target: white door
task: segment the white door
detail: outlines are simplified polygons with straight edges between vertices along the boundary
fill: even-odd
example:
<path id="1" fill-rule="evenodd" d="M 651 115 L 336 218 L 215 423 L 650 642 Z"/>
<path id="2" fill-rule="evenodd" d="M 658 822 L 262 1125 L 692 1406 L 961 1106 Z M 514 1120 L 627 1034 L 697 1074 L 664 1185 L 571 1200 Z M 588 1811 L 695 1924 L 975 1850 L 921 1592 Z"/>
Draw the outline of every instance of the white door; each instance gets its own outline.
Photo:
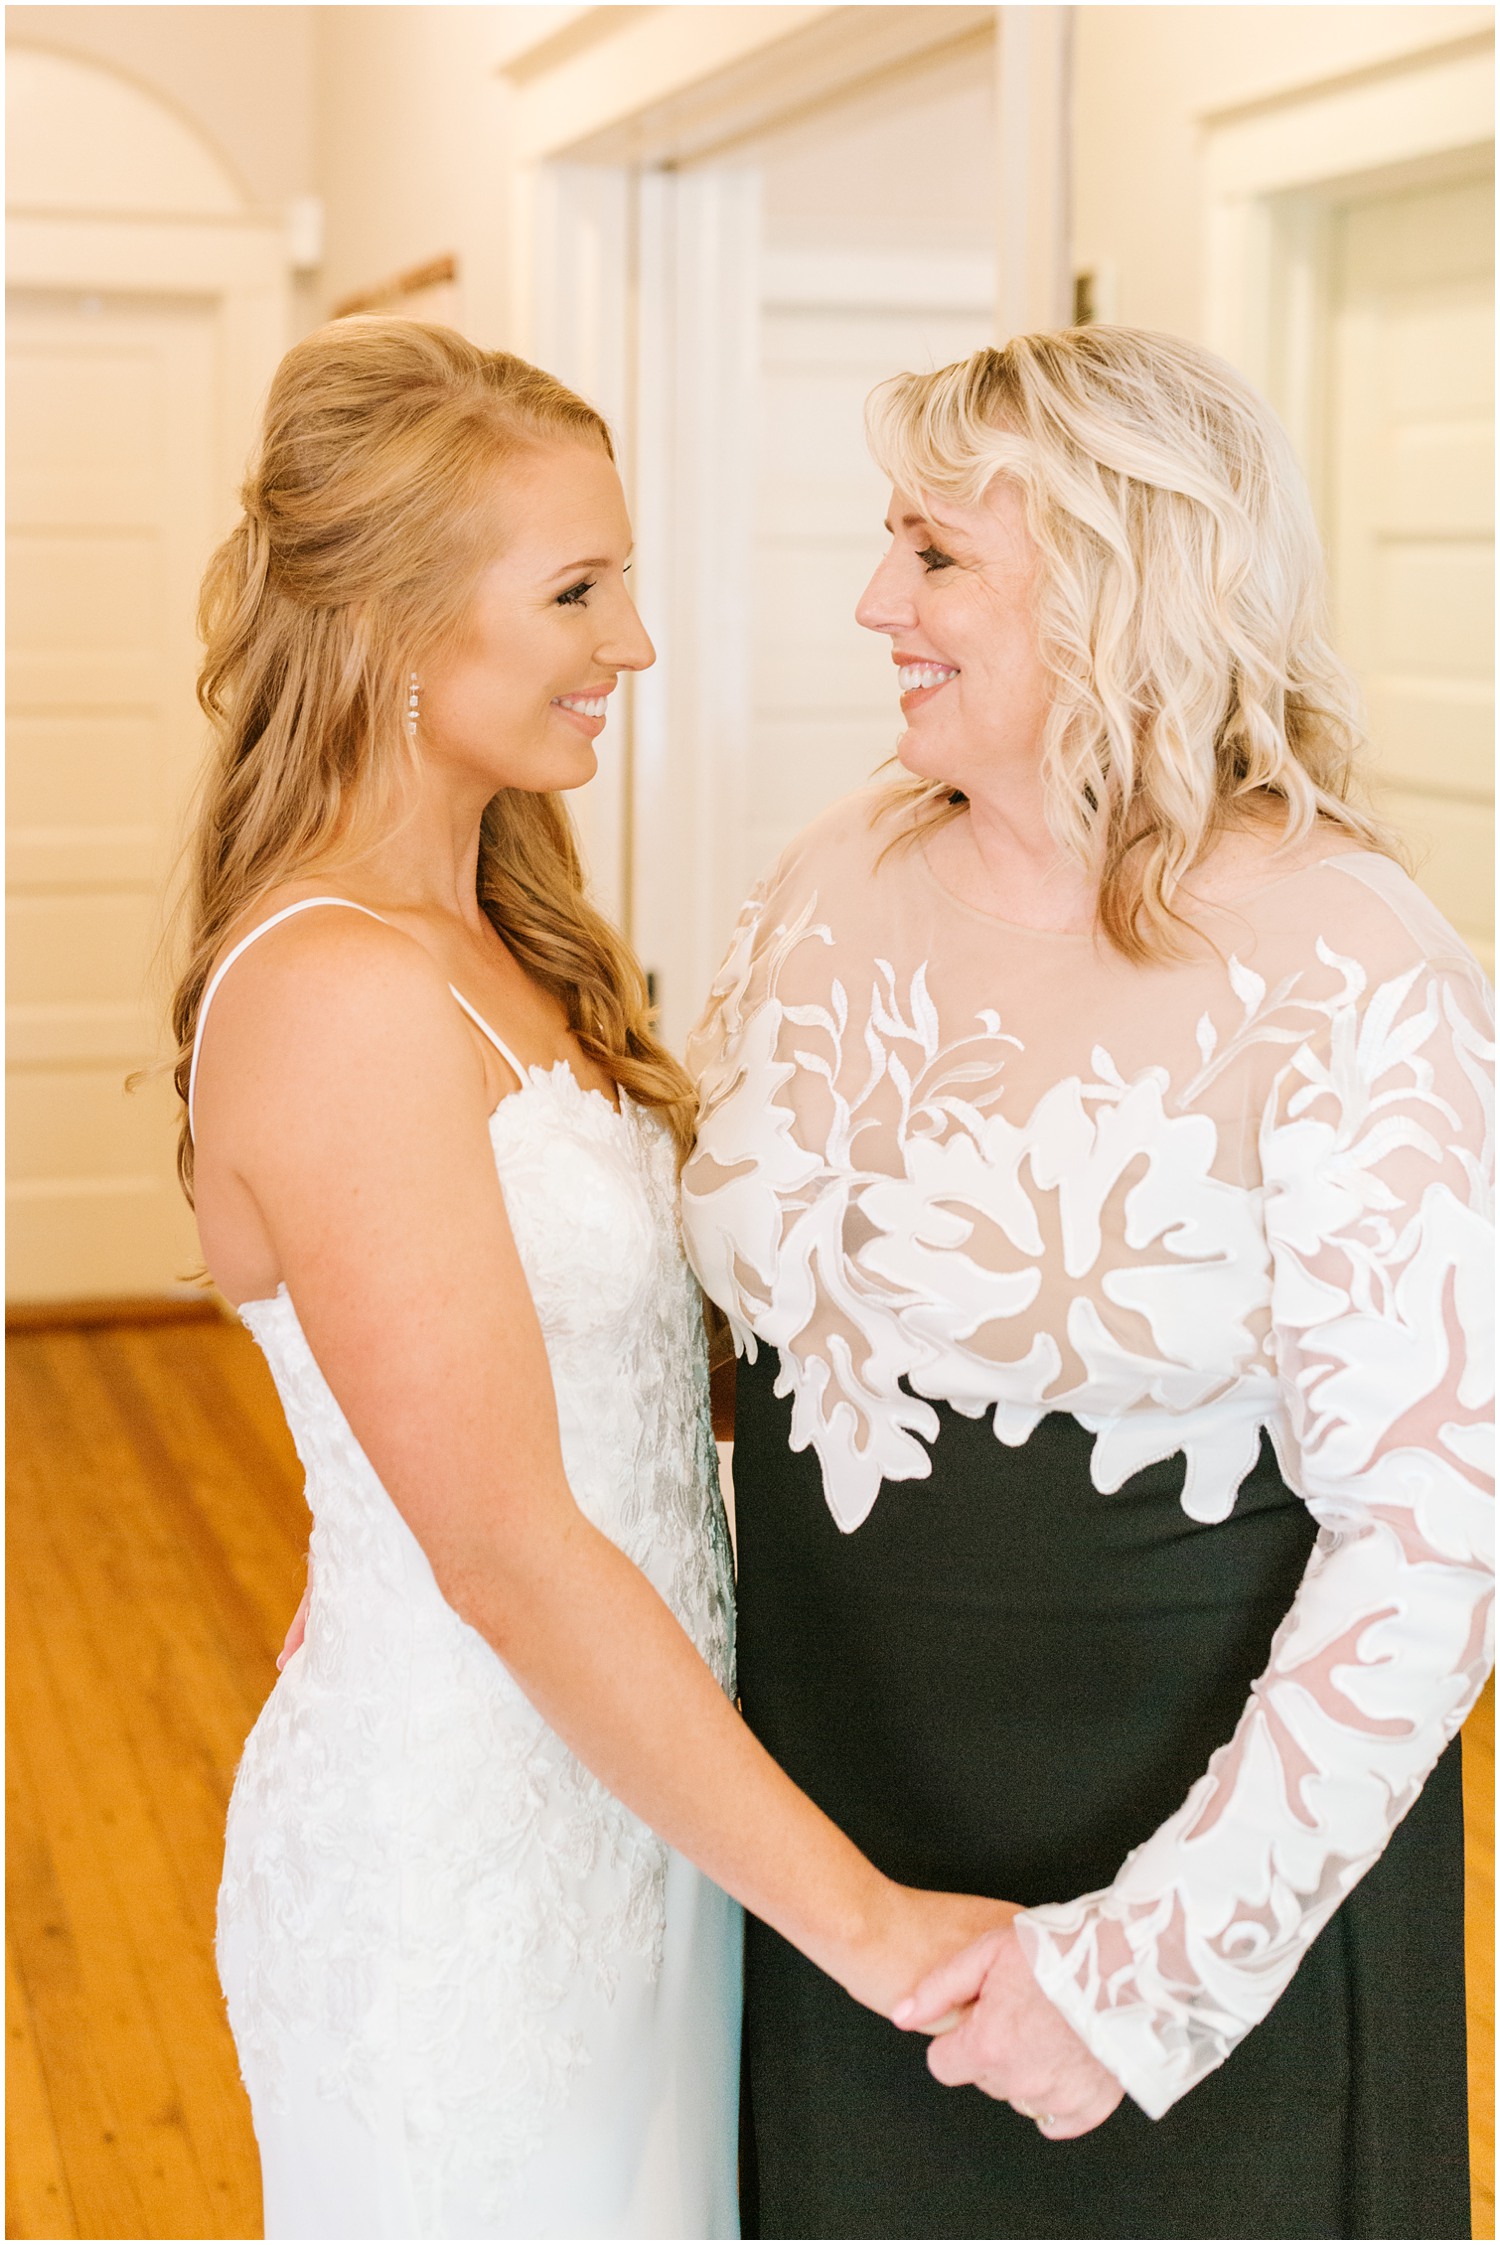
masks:
<path id="1" fill-rule="evenodd" d="M 13 1299 L 58 1299 L 170 1292 L 198 1262 L 193 1225 L 173 1179 L 175 1097 L 162 1077 L 127 1095 L 125 1075 L 166 1056 L 163 898 L 204 733 L 194 702 L 197 585 L 223 509 L 218 480 L 216 305 L 210 300 L 16 290 L 8 304 L 8 663 L 9 987 L 8 1295 Z"/>
<path id="2" fill-rule="evenodd" d="M 652 409 L 639 426 L 636 505 L 644 607 L 663 660 L 637 687 L 631 842 L 632 936 L 656 987 L 664 1036 L 679 1050 L 700 1010 L 746 893 L 794 835 L 832 801 L 862 784 L 891 756 L 901 725 L 888 646 L 855 624 L 853 608 L 883 548 L 888 493 L 864 443 L 864 400 L 883 377 L 958 360 L 989 340 L 993 319 L 993 265 L 987 257 L 916 258 L 858 251 L 754 254 L 754 176 L 685 172 L 667 185 L 685 245 L 676 286 L 658 289 L 673 347 L 649 363 L 639 388 Z"/>
<path id="3" fill-rule="evenodd" d="M 864 404 L 875 384 L 897 372 L 941 367 L 992 341 L 994 272 L 987 258 L 780 252 L 765 259 L 762 296 L 757 496 L 754 521 L 748 761 L 733 879 L 718 912 L 724 939 L 745 891 L 795 834 L 831 802 L 863 784 L 890 757 L 902 727 L 888 642 L 855 624 L 853 608 L 884 548 L 889 490 L 867 452 Z"/>
<path id="4" fill-rule="evenodd" d="M 1419 881 L 1477 952 L 1493 962 L 1493 213 L 1488 176 L 1350 202 L 1334 213 L 1327 498 L 1339 645 L 1364 684 L 1376 753 L 1380 807 L 1413 844 Z"/>

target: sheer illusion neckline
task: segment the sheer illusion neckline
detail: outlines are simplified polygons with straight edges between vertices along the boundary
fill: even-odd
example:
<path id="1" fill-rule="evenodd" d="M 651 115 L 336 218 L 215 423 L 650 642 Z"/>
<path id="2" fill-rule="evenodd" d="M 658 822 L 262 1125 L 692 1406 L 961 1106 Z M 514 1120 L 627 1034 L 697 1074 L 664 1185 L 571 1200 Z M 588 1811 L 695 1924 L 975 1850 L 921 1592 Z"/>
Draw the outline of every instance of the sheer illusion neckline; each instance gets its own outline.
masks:
<path id="1" fill-rule="evenodd" d="M 1052 944 L 1064 943 L 1094 947 L 1098 940 L 1098 929 L 1046 929 L 1005 917 L 968 901 L 949 888 L 932 865 L 923 839 L 915 837 L 911 853 L 922 879 L 949 907 L 998 930 Z M 1205 913 L 1238 913 L 1293 879 L 1335 864 L 1379 857 L 1380 853 L 1362 849 L 1336 850 L 1283 871 L 1272 878 L 1224 897 L 1201 900 L 1200 907 Z"/>

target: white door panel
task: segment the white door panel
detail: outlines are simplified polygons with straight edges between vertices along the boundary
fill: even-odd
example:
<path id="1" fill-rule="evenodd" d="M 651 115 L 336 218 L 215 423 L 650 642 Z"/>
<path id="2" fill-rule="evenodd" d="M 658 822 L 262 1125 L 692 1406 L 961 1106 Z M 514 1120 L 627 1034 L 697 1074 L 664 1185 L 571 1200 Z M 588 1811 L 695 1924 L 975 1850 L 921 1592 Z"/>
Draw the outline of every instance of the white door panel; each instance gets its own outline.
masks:
<path id="1" fill-rule="evenodd" d="M 174 1100 L 163 1079 L 127 1096 L 125 1072 L 164 1057 L 163 986 L 152 974 L 162 930 L 162 902 L 204 733 L 194 700 L 196 587 L 216 528 L 218 326 L 209 300 L 15 291 L 8 310 L 9 1055 L 10 1097 L 8 1293 L 28 1299 L 165 1291 L 197 1261 L 192 1224 L 173 1180 Z"/>
<path id="2" fill-rule="evenodd" d="M 751 664 L 750 784 L 733 893 L 723 899 L 720 917 L 725 938 L 743 892 L 804 825 L 832 801 L 865 783 L 893 751 L 901 722 L 888 643 L 855 624 L 854 605 L 884 548 L 888 488 L 869 456 L 864 435 L 865 399 L 879 381 L 898 372 L 950 364 L 990 340 L 994 311 L 981 291 L 949 306 L 901 302 L 910 285 L 909 260 L 850 257 L 845 270 L 835 252 L 821 258 L 831 302 L 769 300 L 763 305 Z"/>
<path id="3" fill-rule="evenodd" d="M 1411 841 L 1423 887 L 1483 957 L 1493 958 L 1493 225 L 1490 181 L 1477 179 L 1351 201 L 1333 217 L 1328 509 L 1339 642 L 1366 689 L 1380 807 Z"/>

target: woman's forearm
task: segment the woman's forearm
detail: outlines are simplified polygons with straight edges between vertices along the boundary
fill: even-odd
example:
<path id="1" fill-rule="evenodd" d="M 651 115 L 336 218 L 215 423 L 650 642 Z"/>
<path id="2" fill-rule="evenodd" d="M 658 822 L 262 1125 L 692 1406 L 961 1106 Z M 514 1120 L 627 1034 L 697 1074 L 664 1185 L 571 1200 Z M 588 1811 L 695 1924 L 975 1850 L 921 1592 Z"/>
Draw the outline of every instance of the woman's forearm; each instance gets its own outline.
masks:
<path id="1" fill-rule="evenodd" d="M 900 1996 L 883 1957 L 903 1896 L 780 1769 L 751 1733 L 666 1605 L 639 1569 L 571 1506 L 565 1519 L 530 1536 L 524 1553 L 510 1549 L 465 1569 L 467 1580 L 443 1585 L 456 1610 L 487 1638 L 541 1715 L 610 1790 L 681 1853 L 863 2000 L 883 2004 Z"/>

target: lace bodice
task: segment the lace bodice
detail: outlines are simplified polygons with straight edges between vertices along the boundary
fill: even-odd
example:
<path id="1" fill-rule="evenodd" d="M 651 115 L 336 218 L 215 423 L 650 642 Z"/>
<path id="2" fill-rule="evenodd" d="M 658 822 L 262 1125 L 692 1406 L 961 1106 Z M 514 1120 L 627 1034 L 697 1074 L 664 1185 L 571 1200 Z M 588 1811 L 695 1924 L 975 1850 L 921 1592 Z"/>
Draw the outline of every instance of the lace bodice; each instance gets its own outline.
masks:
<path id="1" fill-rule="evenodd" d="M 744 1352 L 776 1347 L 796 1446 L 816 1452 L 832 1516 L 854 1535 L 891 1481 L 924 1479 L 941 1399 L 1018 1445 L 1046 1412 L 1070 1412 L 1094 1433 L 1093 1480 L 1110 1493 L 1150 1461 L 1185 1456 L 1184 1509 L 1200 1523 L 1228 1517 L 1264 1430 L 1322 1533 L 1240 1723 L 1182 1806 L 1101 1891 L 1024 1912 L 1019 1924 L 1040 1983 L 1147 2112 L 1159 2116 L 1266 2014 L 1337 1902 L 1374 1860 L 1479 1690 L 1489 1667 L 1492 1141 L 1486 986 L 1457 939 L 1394 864 L 1366 853 L 1327 858 L 1204 916 L 1208 942 L 1172 966 L 1134 967 L 1084 937 L 1008 927 L 948 895 L 917 844 L 897 841 L 873 791 L 837 806 L 795 844 L 746 906 L 691 1051 L 702 1098 L 698 1145 L 683 1178 L 688 1252 Z"/>
<path id="2" fill-rule="evenodd" d="M 284 1672 L 246 1748 L 231 1809 L 220 1911 L 220 1949 L 242 2063 L 264 2096 L 275 2098 L 281 2055 L 300 2035 L 319 2035 L 340 2052 L 340 2075 L 320 2085 L 382 2128 L 390 2082 L 400 2080 L 425 2235 L 445 2235 L 445 2204 L 485 2207 L 488 2234 L 502 2234 L 508 2184 L 562 2108 L 622 1974 L 653 1974 L 662 1954 L 666 1847 L 589 1773 L 537 1714 L 492 1649 L 443 1599 L 424 1553 L 376 1476 L 319 1369 L 285 1290 L 240 1312 L 266 1356 L 306 1473 L 312 1529 L 312 1600 L 304 1647 Z M 579 1506 L 652 1580 L 727 1691 L 733 1688 L 731 1564 L 709 1420 L 700 1295 L 680 1249 L 674 1149 L 657 1120 L 622 1096 L 619 1112 L 566 1068 L 521 1070 L 524 1088 L 497 1106 L 488 1124 L 501 1188 L 546 1341 L 568 1481 Z"/>

